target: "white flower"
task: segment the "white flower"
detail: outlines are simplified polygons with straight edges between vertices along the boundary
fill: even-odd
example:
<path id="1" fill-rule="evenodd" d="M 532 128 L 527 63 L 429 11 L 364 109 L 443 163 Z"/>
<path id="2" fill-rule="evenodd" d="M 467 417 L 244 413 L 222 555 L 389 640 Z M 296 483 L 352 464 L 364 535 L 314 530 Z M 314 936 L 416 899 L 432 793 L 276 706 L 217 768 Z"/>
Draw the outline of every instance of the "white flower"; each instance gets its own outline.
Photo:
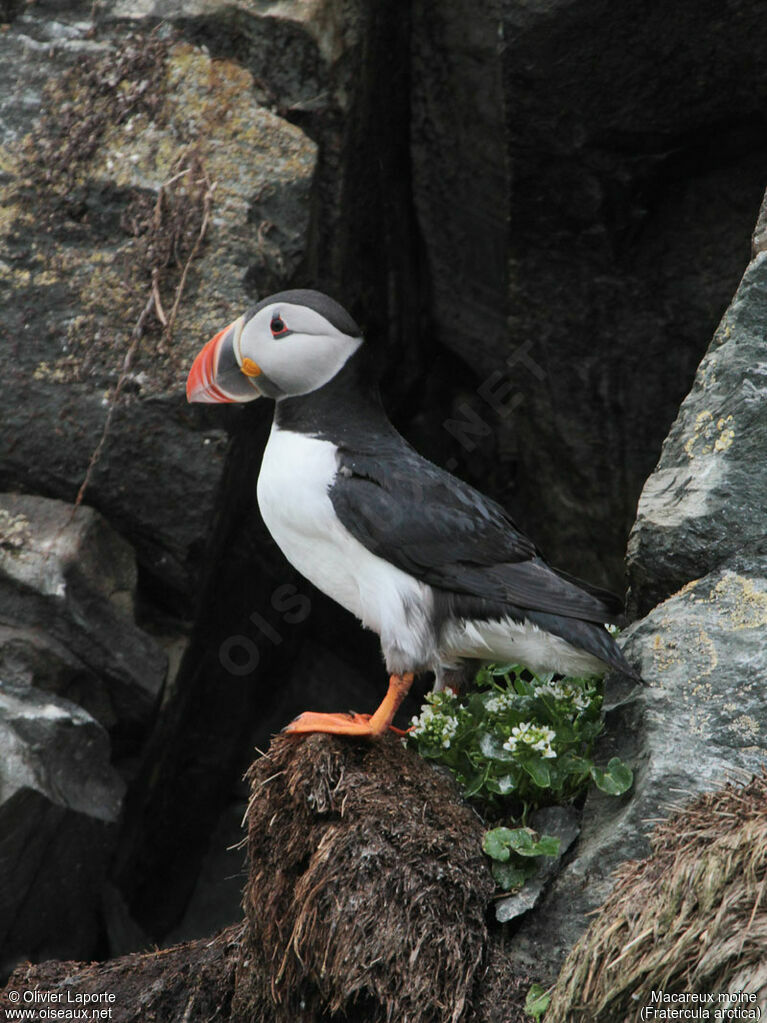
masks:
<path id="1" fill-rule="evenodd" d="M 485 709 L 491 713 L 500 713 L 506 710 L 513 705 L 514 699 L 513 694 L 499 694 L 492 697 L 485 702 Z"/>
<path id="2" fill-rule="evenodd" d="M 412 728 L 409 734 L 414 737 L 422 737 L 445 749 L 449 748 L 458 727 L 458 718 L 451 714 L 444 713 L 427 704 L 422 707 L 421 714 L 411 719 Z"/>
<path id="3" fill-rule="evenodd" d="M 579 710 L 585 710 L 589 708 L 591 704 L 591 700 L 588 695 L 578 690 L 573 697 L 573 705 Z"/>
<path id="4" fill-rule="evenodd" d="M 537 687 L 537 693 L 547 695 L 555 700 L 570 703 L 579 711 L 587 710 L 591 705 L 595 692 L 591 689 L 583 690 L 579 686 L 564 682 L 551 682 Z"/>
<path id="5" fill-rule="evenodd" d="M 523 722 L 512 728 L 510 737 L 503 744 L 503 748 L 512 753 L 525 748 L 532 749 L 541 754 L 543 758 L 556 758 L 556 753 L 551 744 L 556 737 L 554 730 L 544 725 L 536 725 L 530 722 Z"/>
<path id="6" fill-rule="evenodd" d="M 568 698 L 567 690 L 560 684 L 556 682 L 551 682 L 544 685 L 537 687 L 536 692 L 540 694 L 545 694 L 549 695 L 556 700 L 564 700 Z"/>

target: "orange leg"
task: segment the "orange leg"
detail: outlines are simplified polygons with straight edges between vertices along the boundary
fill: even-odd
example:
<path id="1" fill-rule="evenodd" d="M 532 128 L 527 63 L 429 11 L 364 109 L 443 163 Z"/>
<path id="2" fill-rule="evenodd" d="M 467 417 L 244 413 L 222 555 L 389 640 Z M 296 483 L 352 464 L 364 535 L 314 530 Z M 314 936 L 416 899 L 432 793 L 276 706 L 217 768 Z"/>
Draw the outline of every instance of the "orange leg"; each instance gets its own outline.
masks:
<path id="1" fill-rule="evenodd" d="M 391 723 L 414 679 L 413 672 L 400 675 L 394 674 L 390 676 L 387 693 L 380 705 L 373 714 L 304 712 L 284 728 L 283 732 L 290 734 L 325 733 L 374 737 L 382 734 L 390 729 L 400 734 L 406 734 L 400 730 L 393 727 Z"/>

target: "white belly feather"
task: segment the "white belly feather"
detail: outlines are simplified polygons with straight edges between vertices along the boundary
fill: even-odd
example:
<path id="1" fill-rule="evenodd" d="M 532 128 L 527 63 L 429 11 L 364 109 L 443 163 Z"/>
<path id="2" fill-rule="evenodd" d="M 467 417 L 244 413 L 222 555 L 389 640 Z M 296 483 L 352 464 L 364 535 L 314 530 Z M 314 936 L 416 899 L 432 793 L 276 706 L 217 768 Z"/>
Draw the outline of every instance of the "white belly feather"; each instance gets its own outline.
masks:
<path id="1" fill-rule="evenodd" d="M 258 503 L 264 522 L 288 561 L 319 589 L 358 617 L 364 625 L 379 634 L 388 670 L 398 672 L 428 667 L 434 661 L 435 651 L 429 620 L 432 603 L 430 588 L 368 550 L 348 532 L 336 516 L 328 492 L 338 470 L 335 445 L 331 442 L 273 427 L 265 452 L 257 487 Z"/>
<path id="2" fill-rule="evenodd" d="M 449 663 L 462 658 L 470 658 L 488 662 L 522 664 L 537 674 L 554 671 L 569 675 L 581 676 L 599 673 L 604 667 L 598 659 L 586 651 L 577 648 L 562 638 L 545 632 L 529 621 L 519 622 L 507 618 L 500 620 L 456 620 L 448 622 L 441 638 L 441 654 L 444 662 Z"/>

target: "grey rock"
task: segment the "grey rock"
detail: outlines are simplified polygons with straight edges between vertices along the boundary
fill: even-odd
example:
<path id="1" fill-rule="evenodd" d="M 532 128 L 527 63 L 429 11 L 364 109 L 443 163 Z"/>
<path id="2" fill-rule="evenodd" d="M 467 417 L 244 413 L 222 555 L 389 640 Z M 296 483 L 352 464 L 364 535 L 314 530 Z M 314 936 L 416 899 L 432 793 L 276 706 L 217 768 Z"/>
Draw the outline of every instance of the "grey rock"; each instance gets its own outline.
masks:
<path id="1" fill-rule="evenodd" d="M 541 878 L 536 877 L 528 880 L 523 886 L 519 892 L 498 901 L 495 906 L 495 917 L 498 922 L 503 924 L 522 916 L 534 908 L 539 901 L 544 889 L 544 884 Z"/>
<path id="2" fill-rule="evenodd" d="M 119 813 L 125 786 L 119 775 L 109 763 L 110 748 L 107 734 L 85 711 L 61 697 L 3 683 L 0 692 L 0 719 L 3 735 L 3 759 L 0 765 L 0 803 L 6 803 L 21 789 L 38 792 L 55 805 L 109 823 L 114 823 Z"/>
<path id="3" fill-rule="evenodd" d="M 632 604 L 644 616 L 622 634 L 625 653 L 646 681 L 644 686 L 629 689 L 626 680 L 607 677 L 606 732 L 599 751 L 602 761 L 616 755 L 635 769 L 634 789 L 618 800 L 594 791 L 584 806 L 583 829 L 574 857 L 551 887 L 535 914 L 526 918 L 515 938 L 514 954 L 522 965 L 544 964 L 544 975 L 551 977 L 614 884 L 614 871 L 626 860 L 648 856 L 651 827 L 696 794 L 747 778 L 762 769 L 767 748 L 767 715 L 763 699 L 763 681 L 767 665 L 764 631 L 767 624 L 767 479 L 764 456 L 767 445 L 767 364 L 764 353 L 767 299 L 767 254 L 757 250 L 699 368 L 691 389 L 664 444 L 658 466 L 645 485 L 629 547 Z"/>
<path id="4" fill-rule="evenodd" d="M 0 838 L 0 974 L 24 958 L 88 958 L 95 952 L 100 932 L 100 891 L 116 838 L 115 825 L 126 786 L 109 761 L 110 752 L 107 734 L 85 711 L 66 700 L 25 687 L 0 683 Z"/>
<path id="5" fill-rule="evenodd" d="M 469 3 L 444 4 L 435 0 L 416 3 L 413 33 L 413 128 L 411 138 L 415 180 L 415 202 L 432 270 L 436 323 L 444 343 L 487 372 L 498 367 L 499 355 L 509 347 L 507 312 L 510 174 L 505 124 L 505 102 L 500 48 L 502 33 L 501 4 L 495 0 L 479 8 Z"/>
<path id="6" fill-rule="evenodd" d="M 133 603 L 136 580 L 135 558 L 130 546 L 93 509 L 29 495 L 0 494 L 0 620 L 6 628 L 2 649 L 11 660 L 10 678 L 34 684 L 50 689 L 73 682 L 106 725 L 118 721 L 146 726 L 151 720 L 165 676 L 167 658 L 155 641 L 134 624 Z"/>
<path id="7" fill-rule="evenodd" d="M 61 643 L 54 639 L 41 627 L 0 624 L 0 679 L 17 686 L 34 687 L 40 691 L 54 693 L 67 699 L 81 707 L 107 729 L 114 728 L 118 719 L 107 684 Z"/>
<path id="8" fill-rule="evenodd" d="M 763 341 L 767 332 L 767 253 L 761 252 L 752 260 L 697 372 L 692 389 L 682 405 L 664 446 L 657 467 L 644 486 L 628 548 L 632 606 L 640 615 L 691 580 L 707 575 L 737 552 L 750 549 L 767 535 L 767 459 L 767 357 Z"/>
<path id="9" fill-rule="evenodd" d="M 767 250 L 767 194 L 765 194 L 759 213 L 757 221 L 752 237 L 752 258 L 761 252 Z"/>
<path id="10" fill-rule="evenodd" d="M 625 632 L 625 652 L 647 681 L 645 686 L 622 690 L 620 680 L 607 678 L 608 694 L 606 736 L 597 755 L 604 761 L 616 755 L 634 768 L 633 791 L 618 799 L 593 791 L 584 806 L 582 833 L 574 857 L 554 883 L 535 914 L 526 918 L 515 938 L 514 955 L 520 963 L 553 976 L 563 958 L 588 924 L 588 915 L 599 906 L 612 888 L 614 871 L 626 860 L 647 856 L 652 825 L 698 793 L 715 789 L 730 780 L 745 780 L 761 770 L 767 750 L 767 712 L 763 698 L 763 682 L 767 666 L 767 648 L 763 642 L 767 622 L 767 545 L 758 554 L 738 556 L 721 569 L 691 583 Z"/>

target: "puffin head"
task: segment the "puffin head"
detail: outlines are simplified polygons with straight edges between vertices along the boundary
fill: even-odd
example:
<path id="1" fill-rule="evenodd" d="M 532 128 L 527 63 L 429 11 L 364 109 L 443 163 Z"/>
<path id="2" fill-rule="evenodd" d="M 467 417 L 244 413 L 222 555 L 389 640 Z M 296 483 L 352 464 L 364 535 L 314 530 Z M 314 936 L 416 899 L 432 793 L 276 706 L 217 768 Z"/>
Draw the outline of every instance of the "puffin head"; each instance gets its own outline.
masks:
<path id="1" fill-rule="evenodd" d="M 198 354 L 188 376 L 186 393 L 189 402 L 217 403 L 250 401 L 263 395 L 275 399 L 306 394 L 321 387 L 335 376 L 363 342 L 360 329 L 350 315 L 335 301 L 322 293 L 311 290 L 289 290 L 269 296 L 214 336 Z"/>

